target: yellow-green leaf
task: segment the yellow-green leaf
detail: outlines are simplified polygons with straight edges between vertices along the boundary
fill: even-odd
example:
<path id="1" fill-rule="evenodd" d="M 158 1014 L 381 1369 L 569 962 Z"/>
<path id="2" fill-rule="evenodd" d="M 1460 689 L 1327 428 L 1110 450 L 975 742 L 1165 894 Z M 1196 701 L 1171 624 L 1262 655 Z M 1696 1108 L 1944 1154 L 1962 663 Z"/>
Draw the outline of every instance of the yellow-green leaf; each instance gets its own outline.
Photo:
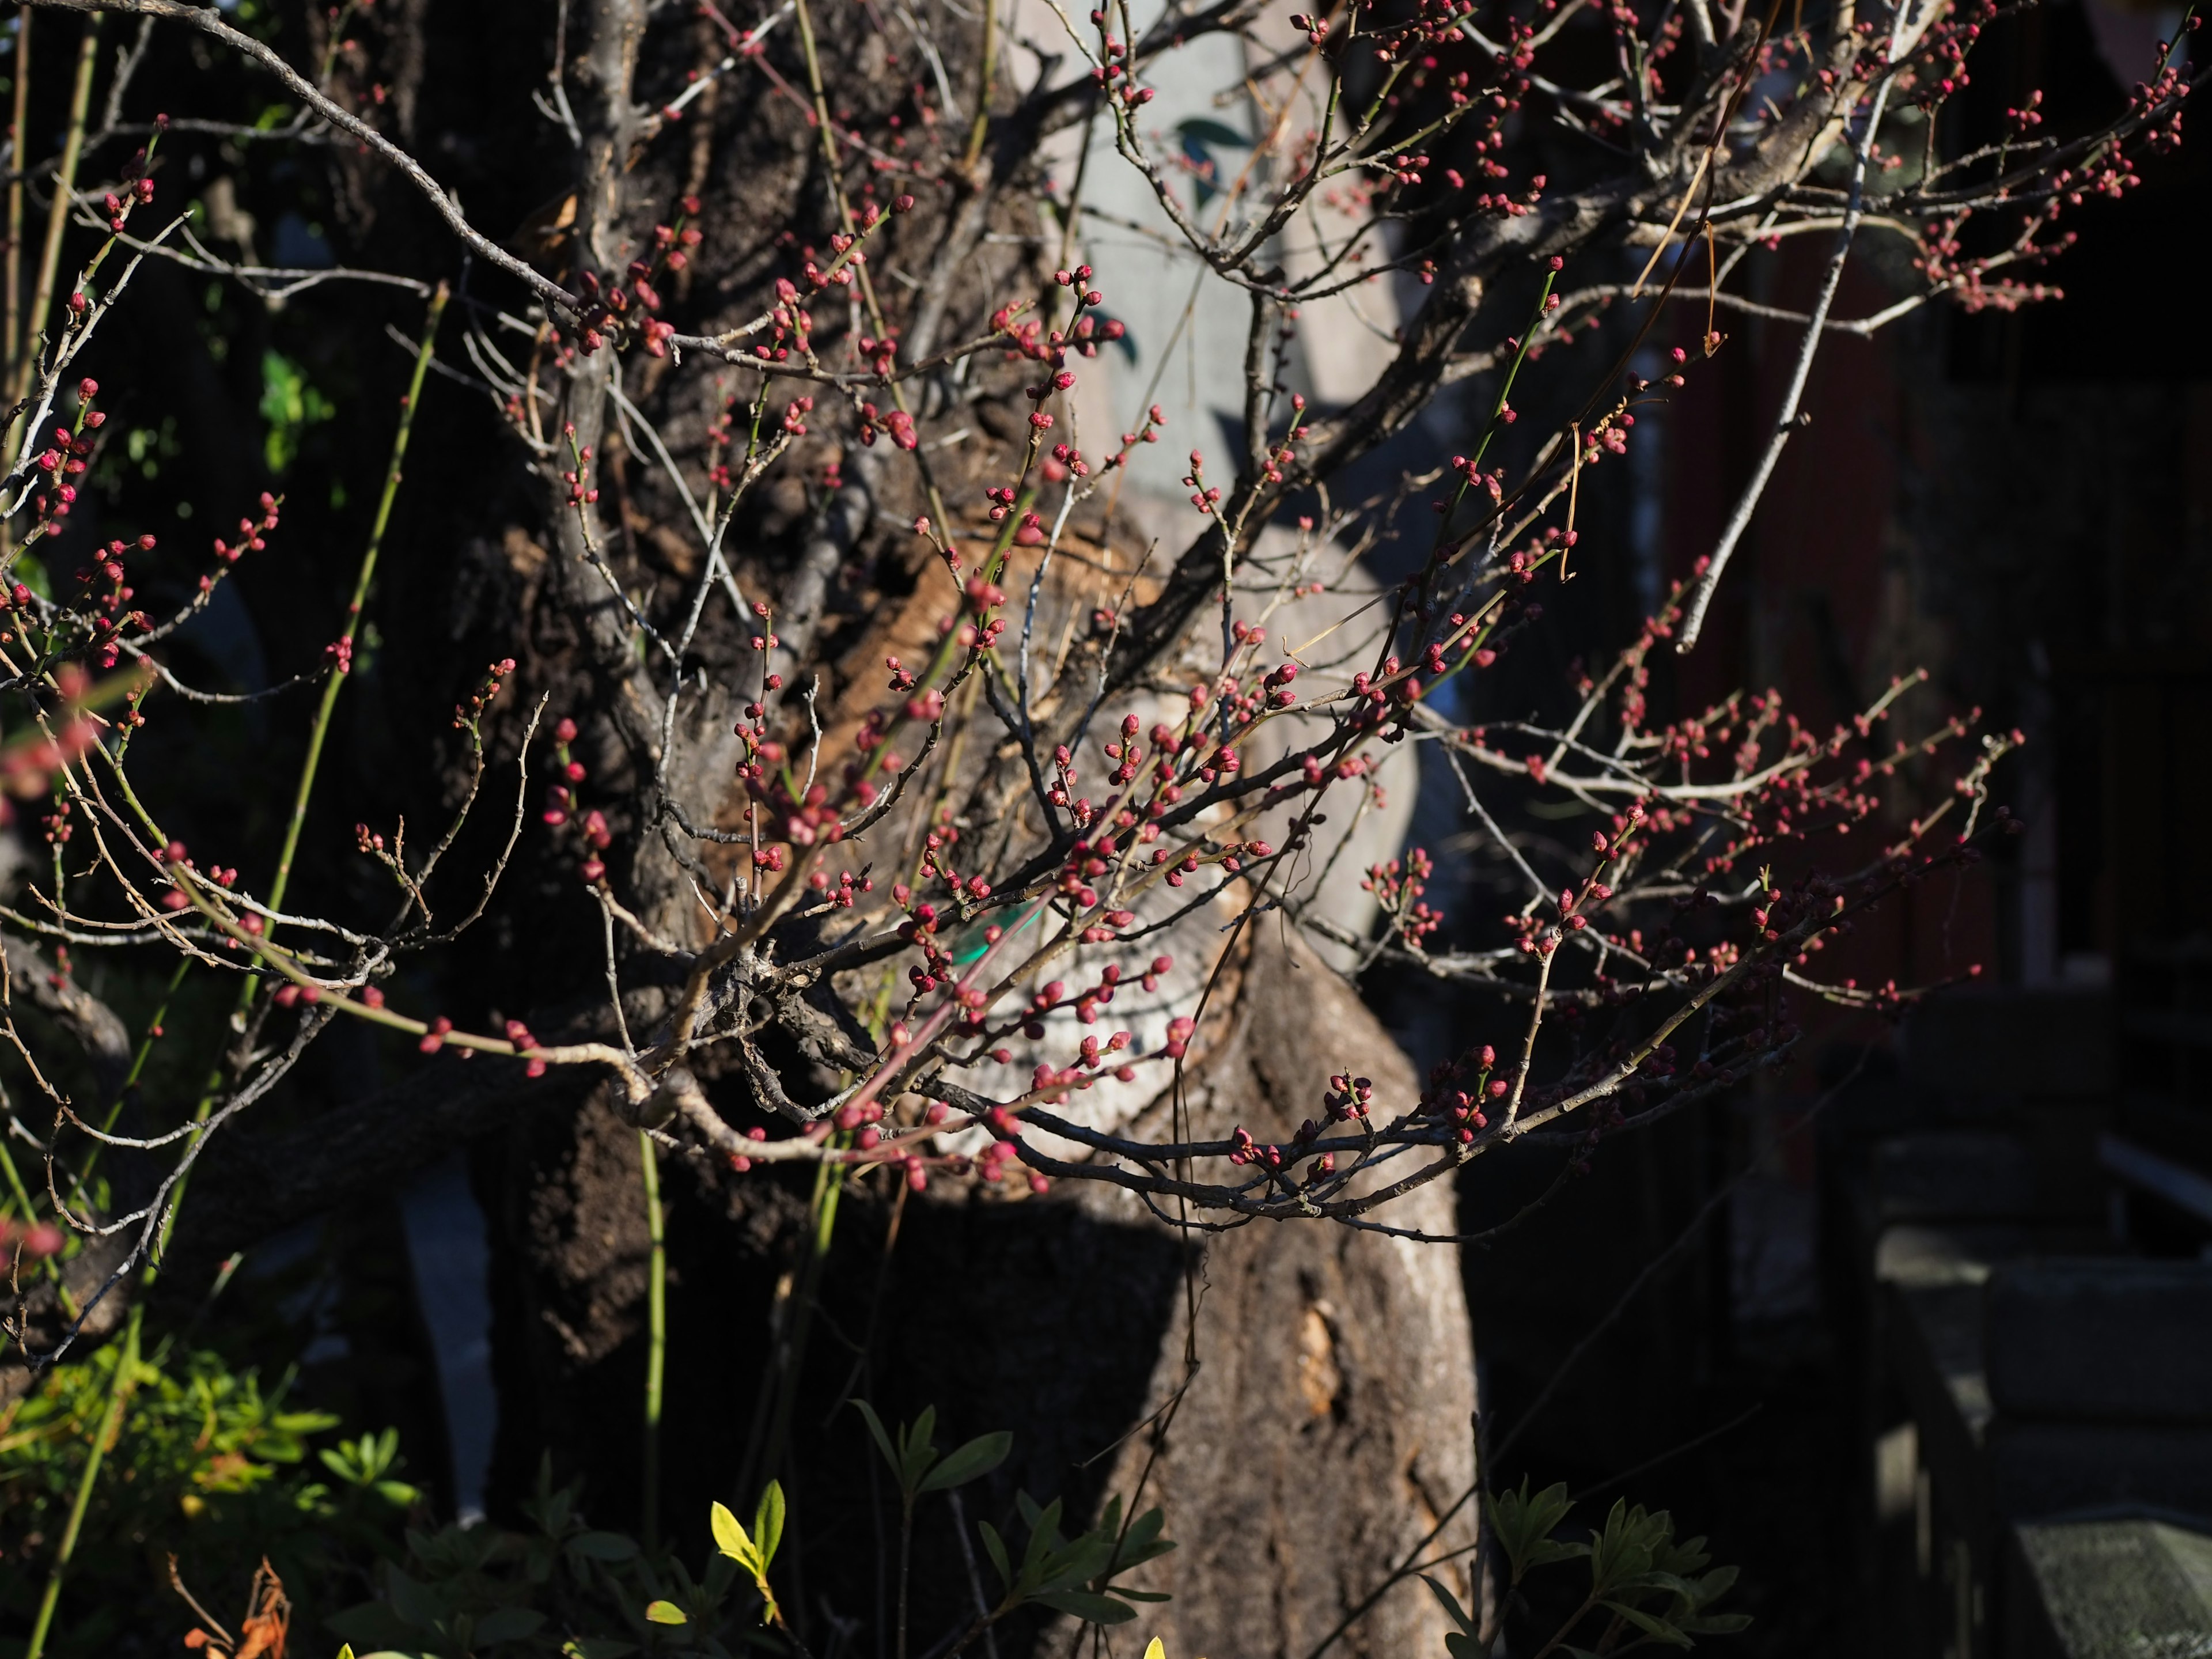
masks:
<path id="1" fill-rule="evenodd" d="M 754 1554 L 754 1547 L 744 1528 L 726 1505 L 717 1500 L 712 1506 L 710 1515 L 711 1528 L 717 1548 L 722 1553 L 744 1561 Z"/>
<path id="2" fill-rule="evenodd" d="M 687 1622 L 684 1613 L 672 1603 L 665 1600 L 658 1600 L 650 1603 L 646 1610 L 646 1618 L 649 1622 L 667 1626 L 681 1626 Z"/>
<path id="3" fill-rule="evenodd" d="M 763 1494 L 757 1511 L 756 1528 L 761 1565 L 763 1571 L 773 1560 L 780 1544 L 786 1513 L 786 1500 L 779 1481 L 771 1480 Z"/>

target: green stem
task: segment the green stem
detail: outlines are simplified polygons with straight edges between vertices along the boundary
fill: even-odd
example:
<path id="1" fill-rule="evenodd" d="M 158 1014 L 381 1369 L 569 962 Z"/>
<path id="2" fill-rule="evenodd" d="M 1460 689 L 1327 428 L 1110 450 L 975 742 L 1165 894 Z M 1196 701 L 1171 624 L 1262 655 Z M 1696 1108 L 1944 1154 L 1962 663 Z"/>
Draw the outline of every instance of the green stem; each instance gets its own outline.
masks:
<path id="1" fill-rule="evenodd" d="M 108 1399 L 80 1479 L 70 1516 L 46 1583 L 38 1613 L 25 1650 L 25 1659 L 40 1659 L 52 1626 L 64 1580 L 86 1517 L 106 1448 L 118 1436 L 138 1366 L 143 1304 L 134 1305 L 129 1316 L 123 1352 L 111 1382 Z"/>
<path id="2" fill-rule="evenodd" d="M 433 296 L 369 538 L 359 568 L 341 639 L 341 654 L 349 654 L 376 568 L 390 516 L 403 476 L 403 466 L 424 380 L 434 354 L 435 335 L 450 293 L 442 283 Z M 272 910 L 282 908 L 325 743 L 346 673 L 333 672 L 327 678 L 309 738 L 308 748 L 266 905 Z"/>
<path id="3" fill-rule="evenodd" d="M 988 0 L 984 8 L 984 33 L 976 108 L 973 119 L 963 166 L 963 172 L 972 177 L 981 159 L 987 137 L 999 47 L 998 0 Z"/>
<path id="4" fill-rule="evenodd" d="M 169 1009 L 192 964 L 190 957 L 180 958 L 137 1048 L 130 1068 L 106 1115 L 101 1126 L 103 1134 L 112 1133 L 130 1092 L 140 1079 L 155 1039 L 166 1022 Z M 81 1201 L 95 1171 L 105 1143 L 95 1139 L 82 1168 L 72 1179 L 72 1199 Z"/>
<path id="5" fill-rule="evenodd" d="M 908 1493 L 902 1495 L 898 1563 L 896 1643 L 896 1659 L 907 1659 L 908 1645 L 908 1601 L 913 1514 L 913 1496 Z"/>
<path id="6" fill-rule="evenodd" d="M 666 1336 L 665 1216 L 660 1196 L 656 1146 L 649 1134 L 640 1130 L 639 1138 L 650 1249 L 647 1347 L 643 1424 L 642 1531 L 648 1551 L 657 1547 L 660 1485 L 660 1439 Z"/>
<path id="7" fill-rule="evenodd" d="M 161 1251 L 173 1229 L 185 1182 L 180 1179 L 129 1319 L 124 1351 L 43 1595 L 24 1659 L 40 1659 L 106 1449 L 118 1434 L 138 1364 L 146 1288 L 154 1279 Z M 442 283 L 434 295 L 368 543 L 358 572 L 342 636 L 349 651 L 355 638 L 398 490 L 412 424 L 449 291 Z M 310 735 L 309 745 L 267 907 L 281 908 L 343 675 L 334 672 L 328 678 Z M 82 106 L 88 97 L 94 33 L 88 27 L 77 82 L 78 103 L 64 159 L 58 214 L 69 190 L 82 126 Z M 657 1183 L 648 1158 L 648 1192 L 653 1209 L 655 1262 L 654 1319 L 657 1334 L 660 1320 L 660 1249 Z M 659 1374 L 657 1353 L 648 1395 L 649 1432 L 657 1443 Z M 195 1121 L 204 1125 L 220 1089 L 220 1071 L 196 1109 Z M 241 991 L 240 1011 L 250 1009 L 256 981 L 248 976 Z M 131 1071 L 134 1079 L 145 1055 L 143 1047 Z M 648 1481 L 657 1482 L 657 1471 L 648 1461 Z M 51 270 L 55 239 L 50 236 L 48 265 Z"/>
<path id="8" fill-rule="evenodd" d="M 4 322 L 0 322 L 0 359 L 4 359 L 9 384 L 12 385 L 20 341 L 21 313 L 21 245 L 25 205 L 23 136 L 27 126 L 32 8 L 26 3 L 18 7 L 18 22 L 14 58 L 13 118 L 9 131 L 12 163 L 7 204 L 7 240 L 4 280 Z"/>
<path id="9" fill-rule="evenodd" d="M 45 327 L 56 283 L 63 241 L 75 197 L 75 182 L 85 136 L 101 19 L 96 13 L 87 17 L 76 61 L 69 119 L 33 298 L 16 359 L 10 401 L 20 404 L 27 394 L 38 362 L 36 339 Z M 16 171 L 22 171 L 20 155 Z"/>
<path id="10" fill-rule="evenodd" d="M 344 653 L 350 653 L 402 476 L 414 418 L 434 352 L 436 332 L 449 296 L 448 286 L 441 283 L 433 295 L 388 464 L 384 486 L 356 580 L 342 635 Z M 333 668 L 325 683 L 313 726 L 291 813 L 266 902 L 269 911 L 280 911 L 283 907 L 321 757 L 340 690 L 347 677 Z M 155 1240 L 149 1265 L 161 1260 L 180 1208 L 189 1176 L 180 1176 Z M 220 1061 L 206 1080 L 194 1114 L 194 1124 L 204 1126 L 222 1090 L 225 1073 Z M 234 1029 L 242 1029 L 260 981 L 249 973 L 244 977 L 233 1018 Z M 264 938 L 273 938 L 277 923 L 271 920 Z M 186 1149 L 198 1144 L 197 1132 Z"/>

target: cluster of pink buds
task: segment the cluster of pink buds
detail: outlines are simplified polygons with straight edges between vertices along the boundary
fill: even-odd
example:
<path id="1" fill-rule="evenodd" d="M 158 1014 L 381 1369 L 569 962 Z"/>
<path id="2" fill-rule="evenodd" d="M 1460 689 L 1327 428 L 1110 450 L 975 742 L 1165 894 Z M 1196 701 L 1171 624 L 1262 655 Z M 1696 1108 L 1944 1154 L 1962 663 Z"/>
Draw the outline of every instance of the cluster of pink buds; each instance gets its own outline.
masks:
<path id="1" fill-rule="evenodd" d="M 85 590 L 81 610 L 89 632 L 88 648 L 97 665 L 103 671 L 114 667 L 121 649 L 120 632 L 125 628 L 144 628 L 148 620 L 142 611 L 125 610 L 135 591 L 127 583 L 124 560 L 131 545 L 112 539 L 75 574 L 77 582 Z M 156 542 L 149 534 L 137 539 L 137 549 L 151 551 Z"/>
<path id="2" fill-rule="evenodd" d="M 1218 516 L 1216 510 L 1223 492 L 1218 486 L 1208 488 L 1204 483 L 1202 452 L 1194 449 L 1189 453 L 1190 471 L 1182 480 L 1185 487 L 1192 489 L 1191 502 L 1200 513 L 1211 516 Z"/>
<path id="3" fill-rule="evenodd" d="M 852 871 L 841 872 L 834 884 L 827 872 L 817 870 L 809 876 L 808 884 L 822 902 L 834 908 L 850 908 L 857 896 L 874 890 L 872 878 L 864 873 L 857 878 Z"/>
<path id="4" fill-rule="evenodd" d="M 0 646 L 16 644 L 20 636 L 27 643 L 29 638 L 28 628 L 39 619 L 39 602 L 30 588 L 19 581 L 5 591 L 0 591 L 0 612 L 20 612 L 23 620 L 0 629 Z"/>
<path id="5" fill-rule="evenodd" d="M 754 355 L 763 362 L 787 362 L 794 343 L 803 354 L 811 349 L 807 342 L 811 328 L 811 316 L 799 302 L 799 289 L 787 278 L 779 277 L 775 287 L 780 301 L 770 313 L 771 336 L 754 347 Z"/>
<path id="6" fill-rule="evenodd" d="M 1293 393 L 1292 397 L 1293 417 L 1289 429 L 1281 441 L 1271 448 L 1263 461 L 1263 475 L 1269 483 L 1281 483 L 1293 460 L 1293 447 L 1305 416 L 1306 403 L 1303 394 Z M 1197 469 L 1194 458 L 1194 472 Z"/>
<path id="7" fill-rule="evenodd" d="M 488 667 L 484 678 L 478 684 L 465 703 L 455 705 L 454 729 L 472 729 L 480 720 L 485 708 L 496 698 L 507 677 L 515 672 L 516 663 L 513 658 L 502 658 Z M 350 661 L 351 639 L 349 635 L 331 648 L 334 653 L 343 647 L 338 672 L 344 672 Z"/>
<path id="8" fill-rule="evenodd" d="M 877 376 L 888 379 L 893 372 L 899 344 L 896 331 L 887 331 L 886 335 L 879 339 L 866 335 L 860 336 L 854 342 L 854 351 Z"/>
<path id="9" fill-rule="evenodd" d="M 161 863 L 176 870 L 194 871 L 196 867 L 183 842 L 173 840 L 165 845 L 161 855 Z M 174 913 L 186 908 L 190 902 L 186 894 L 173 880 L 170 889 L 161 899 L 163 908 Z M 234 888 L 239 875 L 235 867 L 226 868 L 219 865 L 211 866 L 205 875 L 223 889 Z M 252 926 L 249 931 L 258 931 L 259 917 L 251 915 L 247 920 Z M 69 810 L 68 803 L 63 803 L 56 817 L 65 817 Z M 58 832 L 60 840 L 67 840 L 67 825 L 63 823 Z M 366 836 L 366 826 L 359 826 L 359 833 Z"/>
<path id="10" fill-rule="evenodd" d="M 886 414 L 880 412 L 877 405 L 870 402 L 860 404 L 861 421 L 860 437 L 864 447 L 873 447 L 879 428 L 889 434 L 893 444 L 899 449 L 911 452 L 917 447 L 919 441 L 911 415 L 903 410 L 894 408 Z"/>
<path id="11" fill-rule="evenodd" d="M 592 446 L 576 446 L 574 425 L 570 422 L 564 428 L 575 463 L 574 468 L 563 472 L 562 478 L 568 487 L 566 505 L 580 509 L 586 503 L 595 503 L 599 498 L 599 489 L 589 483 L 588 473 L 592 453 Z"/>
<path id="12" fill-rule="evenodd" d="M 663 302 L 653 279 L 661 267 L 680 270 L 688 261 L 687 250 L 696 246 L 702 237 L 695 228 L 655 226 L 650 259 L 631 260 L 623 273 L 627 283 L 606 283 L 595 271 L 585 270 L 580 278 L 581 304 L 574 319 L 577 345 L 587 355 L 611 342 L 618 344 L 626 334 L 642 339 L 650 356 L 664 356 L 674 327 L 654 317 Z M 685 216 L 696 216 L 699 208 L 696 197 L 682 198 Z"/>
<path id="13" fill-rule="evenodd" d="M 120 234 L 125 228 L 131 214 L 135 208 L 150 204 L 155 195 L 155 183 L 148 173 L 150 146 L 139 149 L 124 168 L 122 175 L 125 186 L 122 195 L 106 191 L 102 198 L 102 213 L 112 232 Z"/>
<path id="14" fill-rule="evenodd" d="M 1146 421 L 1138 431 L 1122 433 L 1121 439 L 1121 448 L 1105 463 L 1106 468 L 1126 465 L 1132 451 L 1136 444 L 1158 442 L 1158 432 L 1167 425 L 1167 418 L 1161 407 L 1155 403 L 1148 410 Z"/>
<path id="15" fill-rule="evenodd" d="M 1170 1022 L 1162 1051 L 1164 1057 L 1172 1060 L 1180 1060 L 1185 1057 L 1195 1031 L 1195 1020 L 1189 1016 L 1179 1016 Z"/>
<path id="16" fill-rule="evenodd" d="M 1419 1108 L 1425 1114 L 1446 1119 L 1455 1126 L 1455 1138 L 1463 1145 L 1471 1142 L 1475 1133 L 1488 1127 L 1486 1106 L 1504 1099 L 1510 1091 L 1506 1079 L 1492 1075 L 1498 1064 L 1495 1048 L 1486 1044 L 1437 1066 L 1431 1073 Z M 1457 1086 L 1472 1073 L 1468 1087 Z"/>
<path id="17" fill-rule="evenodd" d="M 1443 915 L 1422 899 L 1426 883 L 1433 875 L 1432 861 L 1423 848 L 1410 848 L 1402 862 L 1395 859 L 1370 867 L 1361 886 L 1375 895 L 1401 939 L 1409 948 L 1419 949 L 1425 939 L 1442 925 Z"/>
<path id="18" fill-rule="evenodd" d="M 1367 1121 L 1371 1109 L 1374 1085 L 1370 1079 L 1333 1073 L 1328 1081 L 1328 1088 L 1322 1098 L 1328 1121 Z"/>
<path id="19" fill-rule="evenodd" d="M 262 514 L 258 520 L 241 519 L 239 525 L 239 542 L 231 545 L 218 537 L 212 544 L 216 559 L 233 564 L 247 550 L 263 550 L 265 547 L 265 537 L 277 528 L 282 498 L 264 492 L 258 499 Z M 142 544 L 151 549 L 152 538 L 142 538 Z M 211 585 L 210 579 L 203 578 L 203 589 Z"/>
<path id="20" fill-rule="evenodd" d="M 1450 470 L 1462 479 L 1462 489 L 1486 491 L 1494 504 L 1502 500 L 1503 473 L 1499 472 L 1484 473 L 1468 457 L 1455 454 L 1450 458 Z M 1510 408 L 1501 406 L 1500 419 L 1510 419 Z M 1439 511 L 1449 511 L 1449 503 L 1439 503 Z"/>
<path id="21" fill-rule="evenodd" d="M 518 1052 L 526 1059 L 526 1075 L 533 1079 L 544 1076 L 547 1069 L 547 1061 L 530 1053 L 540 1046 L 525 1024 L 519 1019 L 508 1018 L 503 1022 L 504 1034 Z"/>
<path id="22" fill-rule="evenodd" d="M 561 781 L 551 786 L 541 820 L 556 829 L 571 823 L 578 805 L 572 789 L 586 777 L 586 768 L 571 755 L 570 747 L 579 733 L 574 720 L 564 717 L 554 728 L 556 768 Z M 578 873 L 587 884 L 597 884 L 605 875 L 605 865 L 599 855 L 611 847 L 613 834 L 602 811 L 592 808 L 574 819 L 578 834 L 586 845 L 586 855 L 578 866 Z"/>
<path id="23" fill-rule="evenodd" d="M 81 380 L 77 389 L 80 405 L 74 427 L 58 423 L 52 429 L 49 444 L 34 459 L 44 485 L 38 508 L 40 521 L 66 517 L 76 501 L 78 490 L 70 481 L 85 472 L 95 442 L 88 434 L 104 425 L 106 416 L 91 406 L 99 389 L 97 381 L 88 378 Z"/>
<path id="24" fill-rule="evenodd" d="M 1155 94 L 1152 88 L 1139 88 L 1134 83 L 1127 45 L 1119 40 L 1107 27 L 1107 13 L 1101 9 L 1090 13 L 1091 22 L 1101 31 L 1103 63 L 1091 72 L 1094 82 L 1118 98 L 1125 107 L 1133 108 L 1152 101 Z"/>
<path id="25" fill-rule="evenodd" d="M 1252 1165 L 1278 1171 L 1284 1167 L 1285 1158 L 1280 1146 L 1259 1144 L 1240 1124 L 1231 1131 L 1232 1149 L 1228 1155 L 1228 1161 L 1233 1165 Z"/>

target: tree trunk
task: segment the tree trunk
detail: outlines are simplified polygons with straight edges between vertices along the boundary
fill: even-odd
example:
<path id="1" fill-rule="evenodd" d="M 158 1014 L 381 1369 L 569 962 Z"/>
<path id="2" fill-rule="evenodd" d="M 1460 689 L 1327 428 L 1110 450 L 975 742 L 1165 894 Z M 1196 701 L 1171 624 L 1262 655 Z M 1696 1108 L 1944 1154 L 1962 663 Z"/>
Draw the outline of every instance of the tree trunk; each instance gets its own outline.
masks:
<path id="1" fill-rule="evenodd" d="M 1312 1222 L 1193 1235 L 1188 1249 L 1130 1195 L 1097 1182 L 1039 1199 L 846 1197 L 818 1289 L 783 1455 L 763 1450 L 763 1384 L 800 1311 L 809 1238 L 805 1176 L 732 1176 L 700 1164 L 670 1170 L 671 1328 L 665 1519 L 678 1538 L 703 1537 L 706 1505 L 717 1498 L 746 1508 L 772 1470 L 793 1494 L 795 1601 L 808 1619 L 879 1620 L 880 1560 L 897 1508 L 848 1396 L 867 1399 L 893 1423 L 937 1407 L 940 1447 L 1000 1427 L 1015 1431 L 1015 1454 L 996 1476 L 963 1493 L 963 1515 L 1010 1529 L 1012 1492 L 1066 1499 L 1071 1534 L 1120 1493 L 1127 1512 L 1160 1506 L 1177 1548 L 1129 1582 L 1174 1597 L 1147 1608 L 1136 1635 L 1160 1634 L 1176 1658 L 1302 1659 L 1424 1536 L 1473 1481 L 1474 1356 L 1456 1250 Z M 503 1413 L 497 1484 L 510 1499 L 526 1492 L 546 1447 L 560 1476 L 581 1475 L 595 1522 L 635 1517 L 645 1237 L 635 1134 L 598 1102 L 573 1121 L 543 1115 L 478 1165 L 494 1197 L 501 1300 L 496 1350 Z M 1410 1065 L 1352 989 L 1295 936 L 1267 926 L 1249 950 L 1221 1036 L 1188 1079 L 1191 1133 L 1287 1135 L 1310 1111 L 1317 1079 L 1349 1070 L 1396 1099 L 1419 1091 Z M 916 1546 L 915 1650 L 971 1613 L 975 1589 L 942 1513 L 924 1516 Z M 1432 1596 L 1402 1585 L 1347 1635 L 1344 1653 L 1436 1654 L 1447 1626 Z M 1394 1224 L 1452 1232 L 1454 1194 L 1437 1182 L 1390 1211 Z M 1073 1632 L 1030 1626 L 999 1634 L 1000 1652 L 1060 1652 Z M 1473 1542 L 1473 1506 L 1459 1510 L 1424 1557 Z M 1437 1571 L 1466 1602 L 1464 1558 Z M 969 1534 L 986 1598 L 999 1590 Z M 779 1314 L 777 1278 L 793 1281 Z"/>

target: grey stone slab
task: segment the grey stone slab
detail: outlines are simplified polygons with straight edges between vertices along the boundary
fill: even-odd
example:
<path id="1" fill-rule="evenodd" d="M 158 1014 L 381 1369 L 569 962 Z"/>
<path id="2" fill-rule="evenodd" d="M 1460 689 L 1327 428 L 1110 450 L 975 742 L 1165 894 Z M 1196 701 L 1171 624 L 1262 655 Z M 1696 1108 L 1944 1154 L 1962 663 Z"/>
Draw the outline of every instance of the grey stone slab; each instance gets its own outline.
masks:
<path id="1" fill-rule="evenodd" d="M 1998 1267 L 1989 1278 L 1985 1317 L 1986 1370 L 1990 1396 L 2001 1414 L 2019 1419 L 2171 1425 L 2212 1425 L 2212 1263 L 2081 1259 L 2020 1262 Z"/>
<path id="2" fill-rule="evenodd" d="M 1917 1429 L 1918 1455 L 1940 1499 L 1979 1555 L 1984 1548 L 1990 1507 L 1987 1469 L 1983 1444 L 1992 1415 L 1982 1371 L 1981 1286 L 1969 1284 L 1909 1288 L 1894 1284 L 1885 1287 L 1884 1340 L 1887 1364 Z"/>
<path id="3" fill-rule="evenodd" d="M 2108 1233 L 2098 1229 L 2063 1225 L 2047 1227 L 2006 1222 L 1905 1222 L 1884 1228 L 1875 1249 L 1874 1273 L 1879 1280 L 1914 1287 L 1984 1283 L 1994 1270 L 2006 1264 L 2054 1256 L 2079 1257 L 2114 1250 Z"/>
<path id="4" fill-rule="evenodd" d="M 2147 1519 L 2059 1521 L 2021 1525 L 2014 1532 L 2008 1580 L 2004 1659 L 2212 1659 L 2212 1538 L 2202 1531 Z"/>

